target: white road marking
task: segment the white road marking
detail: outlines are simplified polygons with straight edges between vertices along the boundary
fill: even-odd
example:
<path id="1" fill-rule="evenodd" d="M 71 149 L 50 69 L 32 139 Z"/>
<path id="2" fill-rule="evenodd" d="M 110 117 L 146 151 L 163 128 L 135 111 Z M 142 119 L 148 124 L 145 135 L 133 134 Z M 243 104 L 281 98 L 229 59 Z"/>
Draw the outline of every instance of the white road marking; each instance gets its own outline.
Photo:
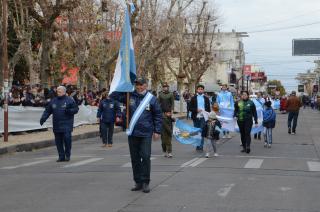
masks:
<path id="1" fill-rule="evenodd" d="M 225 187 L 218 190 L 217 193 L 219 196 L 224 198 L 228 195 L 231 190 L 235 185 L 236 184 L 228 184 L 226 185 L 225 186 Z"/>
<path id="2" fill-rule="evenodd" d="M 90 158 L 94 157 L 94 155 L 72 155 L 72 158 Z M 39 157 L 34 159 L 40 159 L 38 160 L 45 159 L 56 159 L 59 157 L 57 156 L 49 156 L 45 157 Z"/>
<path id="3" fill-rule="evenodd" d="M 288 187 L 280 187 L 280 190 L 284 192 L 286 192 L 292 190 L 292 188 Z"/>
<path id="4" fill-rule="evenodd" d="M 77 162 L 63 166 L 63 168 L 77 167 L 83 165 L 84 165 L 95 162 L 101 160 L 105 159 L 103 158 L 91 158 L 89 159 Z"/>
<path id="5" fill-rule="evenodd" d="M 129 162 L 125 164 L 120 167 L 128 168 L 131 168 L 132 166 L 131 162 Z M 155 157 L 151 157 L 150 160 L 152 160 L 157 159 Z"/>
<path id="6" fill-rule="evenodd" d="M 188 166 L 192 167 L 195 167 L 207 160 L 209 158 L 201 158 L 197 160 Z"/>
<path id="7" fill-rule="evenodd" d="M 249 159 L 247 163 L 245 164 L 244 168 L 251 169 L 259 169 L 261 166 L 263 162 L 263 159 Z"/>
<path id="8" fill-rule="evenodd" d="M 320 159 L 316 158 L 311 158 L 295 157 L 279 157 L 263 156 L 251 156 L 235 155 L 225 155 L 219 154 L 220 157 L 231 158 L 250 158 L 267 159 L 294 159 L 314 161 L 319 161 Z"/>
<path id="9" fill-rule="evenodd" d="M 27 167 L 40 164 L 45 163 L 50 161 L 48 160 L 39 160 L 41 161 L 37 161 L 28 163 L 21 164 L 16 166 L 11 166 L 3 167 L 0 169 L 5 169 L 9 170 L 14 169 L 25 167 Z"/>
<path id="10" fill-rule="evenodd" d="M 320 162 L 309 161 L 307 162 L 309 169 L 309 171 L 319 172 L 320 170 Z"/>
<path id="11" fill-rule="evenodd" d="M 181 165 L 180 167 L 185 167 L 191 164 L 195 161 L 199 159 L 198 157 L 194 158 L 193 159 L 186 162 Z"/>

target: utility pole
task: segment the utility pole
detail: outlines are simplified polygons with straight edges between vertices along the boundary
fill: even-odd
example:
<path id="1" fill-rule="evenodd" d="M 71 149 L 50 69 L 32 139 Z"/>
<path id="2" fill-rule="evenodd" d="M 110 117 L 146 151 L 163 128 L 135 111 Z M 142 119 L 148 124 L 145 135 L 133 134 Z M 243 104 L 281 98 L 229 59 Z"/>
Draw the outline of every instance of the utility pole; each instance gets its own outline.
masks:
<path id="1" fill-rule="evenodd" d="M 8 98 L 9 88 L 8 84 L 9 80 L 8 65 L 8 53 L 7 44 L 8 46 L 7 39 L 7 35 L 8 15 L 8 4 L 7 0 L 2 0 L 2 22 L 3 20 L 2 27 L 2 37 L 3 39 L 2 44 L 3 52 L 2 56 L 3 70 L 3 76 L 4 96 L 4 142 L 8 142 Z"/>

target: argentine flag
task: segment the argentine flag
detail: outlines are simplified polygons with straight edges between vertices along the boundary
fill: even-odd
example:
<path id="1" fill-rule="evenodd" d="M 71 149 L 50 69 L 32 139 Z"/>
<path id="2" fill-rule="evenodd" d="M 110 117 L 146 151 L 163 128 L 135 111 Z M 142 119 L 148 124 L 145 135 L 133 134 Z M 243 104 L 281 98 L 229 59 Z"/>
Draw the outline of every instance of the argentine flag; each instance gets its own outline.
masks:
<path id="1" fill-rule="evenodd" d="M 135 89 L 133 85 L 136 78 L 136 68 L 134 50 L 130 23 L 130 19 L 128 9 L 126 9 L 125 14 L 124 25 L 122 29 L 122 34 L 119 53 L 116 65 L 114 76 L 110 86 L 109 94 L 115 91 L 120 92 L 131 92 Z M 133 11 L 134 7 L 131 7 L 131 11 Z"/>

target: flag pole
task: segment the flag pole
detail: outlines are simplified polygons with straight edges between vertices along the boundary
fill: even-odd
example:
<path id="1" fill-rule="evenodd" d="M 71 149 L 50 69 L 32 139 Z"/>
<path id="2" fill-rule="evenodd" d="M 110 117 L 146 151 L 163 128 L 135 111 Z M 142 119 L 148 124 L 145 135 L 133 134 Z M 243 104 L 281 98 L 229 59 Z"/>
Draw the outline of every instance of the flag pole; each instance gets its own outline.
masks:
<path id="1" fill-rule="evenodd" d="M 129 113 L 130 99 L 130 94 L 131 93 L 127 92 L 127 96 L 126 107 L 126 129 L 130 128 L 129 127 Z"/>

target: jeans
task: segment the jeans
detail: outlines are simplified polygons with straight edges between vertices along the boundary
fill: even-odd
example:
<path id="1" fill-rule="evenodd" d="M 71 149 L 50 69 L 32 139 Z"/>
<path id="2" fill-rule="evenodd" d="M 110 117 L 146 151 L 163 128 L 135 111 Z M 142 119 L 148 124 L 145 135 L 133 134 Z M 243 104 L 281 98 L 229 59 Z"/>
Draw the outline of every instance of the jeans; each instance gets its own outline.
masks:
<path id="1" fill-rule="evenodd" d="M 103 144 L 113 144 L 113 135 L 114 127 L 114 123 L 105 123 L 101 122 L 100 124 L 101 130 L 102 140 Z"/>
<path id="2" fill-rule="evenodd" d="M 295 132 L 296 131 L 297 121 L 299 113 L 300 112 L 289 112 L 288 117 L 288 128 L 292 129 L 292 132 Z M 293 124 L 292 122 L 293 120 Z"/>
<path id="3" fill-rule="evenodd" d="M 148 185 L 150 181 L 151 161 L 150 159 L 151 155 L 151 148 L 152 138 L 150 137 L 139 137 L 129 136 L 128 138 L 130 153 L 134 180 L 136 184 L 147 183 Z"/>
<path id="4" fill-rule="evenodd" d="M 59 156 L 59 159 L 63 160 L 66 158 L 70 158 L 71 154 L 72 140 L 71 132 L 55 132 L 54 134 L 55 138 L 55 142 Z"/>
<path id="5" fill-rule="evenodd" d="M 238 124 L 241 136 L 241 140 L 243 148 L 244 149 L 250 149 L 251 139 L 251 131 L 253 123 L 253 121 L 251 120 L 248 120 L 244 121 L 239 121 L 237 122 Z"/>
<path id="6" fill-rule="evenodd" d="M 194 127 L 202 129 L 202 133 L 201 137 L 202 137 L 200 146 L 197 146 L 197 149 L 199 149 L 203 150 L 204 140 L 205 135 L 204 135 L 205 133 L 206 123 L 204 118 L 197 118 L 193 120 Z"/>
<path id="7" fill-rule="evenodd" d="M 265 142 L 268 144 L 272 144 L 272 128 L 265 128 L 264 130 L 264 134 Z"/>

